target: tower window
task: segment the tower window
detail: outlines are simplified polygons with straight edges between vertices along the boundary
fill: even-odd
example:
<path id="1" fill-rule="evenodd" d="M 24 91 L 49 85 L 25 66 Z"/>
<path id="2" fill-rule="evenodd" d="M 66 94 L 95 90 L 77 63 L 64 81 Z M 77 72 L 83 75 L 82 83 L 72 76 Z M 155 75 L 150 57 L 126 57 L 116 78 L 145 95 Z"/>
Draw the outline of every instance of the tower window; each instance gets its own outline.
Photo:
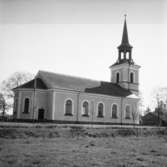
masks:
<path id="1" fill-rule="evenodd" d="M 119 83 L 120 79 L 120 74 L 118 72 L 116 75 L 116 82 Z"/>
<path id="2" fill-rule="evenodd" d="M 124 53 L 122 51 L 121 53 L 121 59 L 125 58 L 124 57 Z"/>
<path id="3" fill-rule="evenodd" d="M 130 83 L 134 83 L 134 75 L 131 71 L 130 76 Z"/>
<path id="4" fill-rule="evenodd" d="M 29 98 L 26 98 L 24 102 L 24 113 L 26 113 L 26 115 L 29 111 Z"/>

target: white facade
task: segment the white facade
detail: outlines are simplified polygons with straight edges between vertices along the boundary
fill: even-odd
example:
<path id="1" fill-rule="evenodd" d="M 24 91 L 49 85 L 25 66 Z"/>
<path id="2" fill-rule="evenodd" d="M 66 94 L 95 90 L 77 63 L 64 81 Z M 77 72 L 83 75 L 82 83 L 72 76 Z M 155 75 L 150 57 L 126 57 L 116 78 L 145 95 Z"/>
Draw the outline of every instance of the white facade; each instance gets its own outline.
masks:
<path id="1" fill-rule="evenodd" d="M 19 89 L 15 91 L 18 101 L 18 107 L 16 113 L 17 113 L 16 118 L 19 119 L 23 119 L 38 120 L 39 118 L 38 114 L 40 109 L 44 109 L 44 120 L 60 121 L 85 122 L 107 123 L 128 124 L 139 123 L 138 114 L 134 121 L 133 117 L 133 113 L 138 113 L 138 98 L 131 97 L 127 98 L 119 97 L 113 97 L 105 95 L 100 95 L 82 92 L 77 92 L 57 89 L 51 90 L 35 90 L 35 94 L 33 89 Z M 65 115 L 65 103 L 69 98 L 72 102 L 72 116 Z M 83 116 L 83 105 L 82 107 L 84 101 L 87 101 L 89 105 L 88 108 L 88 116 Z M 98 104 L 101 103 L 104 105 L 103 113 L 103 117 L 98 117 Z M 112 108 L 113 104 L 117 104 L 117 118 L 112 118 Z M 29 105 L 29 109 L 28 113 L 24 113 L 25 101 L 26 98 L 29 98 L 30 102 Z M 126 107 L 128 104 L 130 107 L 130 118 L 126 120 Z"/>

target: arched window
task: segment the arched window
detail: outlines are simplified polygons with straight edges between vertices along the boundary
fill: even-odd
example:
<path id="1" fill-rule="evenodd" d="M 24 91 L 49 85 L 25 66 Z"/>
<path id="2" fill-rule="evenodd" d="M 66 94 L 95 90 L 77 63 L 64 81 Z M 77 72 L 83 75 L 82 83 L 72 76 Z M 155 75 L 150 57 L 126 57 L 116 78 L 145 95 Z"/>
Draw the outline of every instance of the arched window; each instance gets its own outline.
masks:
<path id="1" fill-rule="evenodd" d="M 130 75 L 130 83 L 134 83 L 134 73 L 131 72 Z"/>
<path id="2" fill-rule="evenodd" d="M 120 76 L 119 71 L 116 75 L 116 81 L 118 84 L 120 80 Z"/>
<path id="3" fill-rule="evenodd" d="M 82 114 L 83 112 L 82 116 L 89 116 L 89 105 L 87 101 L 84 101 L 83 105 L 82 106 Z"/>
<path id="4" fill-rule="evenodd" d="M 65 107 L 65 115 L 68 116 L 72 116 L 72 100 L 66 100 Z"/>
<path id="5" fill-rule="evenodd" d="M 24 113 L 29 113 L 29 98 L 26 98 L 24 101 Z"/>
<path id="6" fill-rule="evenodd" d="M 117 117 L 117 106 L 118 105 L 114 104 L 112 106 L 112 118 L 116 119 Z"/>
<path id="7" fill-rule="evenodd" d="M 104 112 L 103 114 L 104 110 L 104 107 L 103 103 L 99 103 L 98 106 L 98 112 L 97 117 L 104 117 Z"/>
<path id="8" fill-rule="evenodd" d="M 125 111 L 125 119 L 130 119 L 130 107 L 131 106 L 127 105 Z"/>

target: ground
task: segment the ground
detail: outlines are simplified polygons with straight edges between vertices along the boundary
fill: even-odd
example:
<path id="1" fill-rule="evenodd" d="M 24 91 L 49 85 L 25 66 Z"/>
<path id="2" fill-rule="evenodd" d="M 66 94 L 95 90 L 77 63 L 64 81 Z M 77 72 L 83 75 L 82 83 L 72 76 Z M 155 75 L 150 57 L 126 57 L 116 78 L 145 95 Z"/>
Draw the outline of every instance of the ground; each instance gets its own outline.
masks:
<path id="1" fill-rule="evenodd" d="M 46 127 L 35 126 L 22 127 L 18 126 L 0 126 L 0 167 L 64 167 L 134 167 L 167 167 L 167 136 L 166 129 L 160 130 L 141 130 L 124 129 L 100 128 L 85 128 L 67 127 L 45 126 Z"/>

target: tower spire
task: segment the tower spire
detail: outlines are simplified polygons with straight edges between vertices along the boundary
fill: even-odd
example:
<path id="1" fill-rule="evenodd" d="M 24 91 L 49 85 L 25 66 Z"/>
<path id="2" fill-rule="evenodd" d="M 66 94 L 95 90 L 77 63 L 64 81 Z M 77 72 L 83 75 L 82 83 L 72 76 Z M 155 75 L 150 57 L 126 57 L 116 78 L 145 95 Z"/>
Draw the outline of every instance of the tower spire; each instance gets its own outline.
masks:
<path id="1" fill-rule="evenodd" d="M 127 15 L 125 13 L 124 18 L 125 16 L 124 21 L 123 31 L 121 44 L 118 46 L 119 55 L 118 60 L 119 63 L 126 62 L 124 61 L 131 63 L 133 62 L 131 55 L 132 49 L 133 48 L 130 44 L 129 42 L 128 33 L 126 19 Z M 127 57 L 127 53 L 129 53 L 129 57 Z M 123 53 L 123 58 L 122 56 Z"/>
<path id="2" fill-rule="evenodd" d="M 123 31 L 122 40 L 121 45 L 131 45 L 129 43 L 128 34 L 126 20 L 126 16 L 127 16 L 125 13 L 124 17 L 125 17 Z"/>

